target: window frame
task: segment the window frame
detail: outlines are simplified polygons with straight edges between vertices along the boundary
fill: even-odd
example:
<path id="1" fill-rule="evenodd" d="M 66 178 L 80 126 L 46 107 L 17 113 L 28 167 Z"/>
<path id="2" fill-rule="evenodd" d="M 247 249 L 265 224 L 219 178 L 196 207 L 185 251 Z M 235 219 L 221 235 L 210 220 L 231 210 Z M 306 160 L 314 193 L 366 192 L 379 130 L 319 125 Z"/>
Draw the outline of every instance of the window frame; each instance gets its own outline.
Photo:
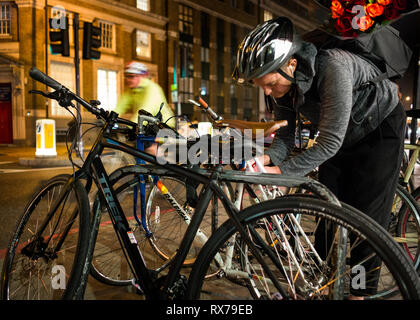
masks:
<path id="1" fill-rule="evenodd" d="M 150 12 L 150 0 L 137 0 L 136 3 L 136 8 L 143 11 Z"/>
<path id="2" fill-rule="evenodd" d="M 12 34 L 12 8 L 11 3 L 7 2 L 3 3 L 0 3 L 0 37 L 10 37 Z M 3 29 L 6 29 L 6 32 L 3 33 Z M 4 18 L 2 17 L 5 16 Z"/>
<path id="3" fill-rule="evenodd" d="M 135 32 L 135 36 L 136 44 L 135 53 L 136 57 L 142 58 L 150 60 L 152 59 L 152 34 L 149 32 L 138 29 L 136 29 Z M 138 50 L 139 46 L 139 33 L 143 33 L 148 35 L 148 42 L 147 55 L 145 55 L 139 54 Z"/>
<path id="4" fill-rule="evenodd" d="M 115 23 L 104 20 L 97 20 L 97 25 L 98 23 L 100 30 L 101 28 L 101 46 L 99 49 L 101 50 L 115 53 L 116 51 L 116 25 Z M 111 27 L 111 48 L 104 46 L 104 33 L 103 26 L 104 26 L 107 25 Z"/>
<path id="5" fill-rule="evenodd" d="M 119 92 L 118 88 L 119 84 L 118 76 L 119 78 L 119 72 L 120 71 L 109 68 L 103 67 L 98 67 L 96 70 L 96 94 L 97 100 L 101 101 L 101 107 L 108 111 L 114 110 L 117 105 L 118 101 L 118 96 Z M 106 87 L 106 91 L 110 93 L 109 86 L 109 80 L 108 73 L 112 72 L 115 73 L 115 104 L 113 109 L 110 109 L 107 104 L 103 101 L 102 102 L 99 96 L 99 72 L 102 71 L 106 72 L 107 76 L 106 83 L 107 81 Z"/>
<path id="6" fill-rule="evenodd" d="M 64 85 L 70 90 L 74 92 L 76 88 L 75 74 L 75 70 L 74 63 L 55 60 L 51 60 L 49 63 L 49 75 Z M 52 100 L 49 103 L 49 113 L 52 117 L 56 118 L 67 119 L 73 117 L 67 110 L 60 106 L 56 100 Z M 65 81 L 58 75 L 53 73 L 54 69 L 54 65 L 64 65 L 72 70 L 71 75 L 71 85 L 66 81 Z M 66 76 L 70 72 L 65 72 Z"/>

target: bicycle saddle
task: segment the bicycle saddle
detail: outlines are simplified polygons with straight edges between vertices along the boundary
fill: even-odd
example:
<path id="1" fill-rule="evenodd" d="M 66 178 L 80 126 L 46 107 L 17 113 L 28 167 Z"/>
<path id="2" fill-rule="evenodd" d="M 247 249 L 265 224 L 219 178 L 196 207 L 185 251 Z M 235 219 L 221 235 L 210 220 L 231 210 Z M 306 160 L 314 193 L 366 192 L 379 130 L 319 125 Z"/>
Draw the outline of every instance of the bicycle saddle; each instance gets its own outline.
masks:
<path id="1" fill-rule="evenodd" d="M 216 121 L 216 127 L 229 127 L 237 129 L 243 132 L 246 129 L 252 129 L 252 135 L 255 136 L 257 131 L 263 129 L 264 131 L 264 136 L 266 137 L 280 128 L 288 125 L 287 120 L 276 121 L 272 122 L 257 122 L 240 120 L 226 119 Z"/>

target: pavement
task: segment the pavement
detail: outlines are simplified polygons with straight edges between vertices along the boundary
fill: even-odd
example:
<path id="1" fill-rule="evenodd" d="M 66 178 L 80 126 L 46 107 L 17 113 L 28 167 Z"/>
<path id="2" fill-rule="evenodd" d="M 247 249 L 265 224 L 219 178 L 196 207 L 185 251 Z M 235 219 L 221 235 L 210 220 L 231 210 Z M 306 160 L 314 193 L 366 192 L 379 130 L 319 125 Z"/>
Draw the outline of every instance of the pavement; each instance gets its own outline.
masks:
<path id="1" fill-rule="evenodd" d="M 24 147 L 12 145 L 0 146 L 0 164 L 9 163 L 17 163 L 21 166 L 37 168 L 57 167 L 66 166 L 71 166 L 71 163 L 69 159 L 67 149 L 65 143 L 59 143 L 56 147 L 57 156 L 47 157 L 35 157 L 36 147 Z M 73 153 L 72 158 L 74 162 L 80 165 L 81 161 L 77 156 L 77 155 Z M 84 152 L 85 156 L 89 151 L 89 149 L 85 148 Z"/>

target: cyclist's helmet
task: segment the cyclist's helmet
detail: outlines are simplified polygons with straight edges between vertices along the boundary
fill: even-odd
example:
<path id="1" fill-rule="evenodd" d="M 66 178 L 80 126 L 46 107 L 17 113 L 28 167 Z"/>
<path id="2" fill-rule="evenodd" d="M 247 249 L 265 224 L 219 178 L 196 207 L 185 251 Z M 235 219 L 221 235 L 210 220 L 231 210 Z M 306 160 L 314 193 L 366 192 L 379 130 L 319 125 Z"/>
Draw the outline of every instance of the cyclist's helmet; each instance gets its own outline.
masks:
<path id="1" fill-rule="evenodd" d="M 279 69 L 283 64 L 287 62 L 292 55 L 297 52 L 300 46 L 300 42 L 297 38 L 294 32 L 293 24 L 287 17 L 279 17 L 267 21 L 259 25 L 245 37 L 239 46 L 237 53 L 236 64 L 232 76 L 234 80 L 240 83 L 264 76 L 266 74 Z"/>
<path id="2" fill-rule="evenodd" d="M 146 75 L 148 74 L 148 70 L 147 66 L 142 63 L 133 61 L 133 62 L 128 63 L 125 67 L 125 73 L 142 75 Z"/>

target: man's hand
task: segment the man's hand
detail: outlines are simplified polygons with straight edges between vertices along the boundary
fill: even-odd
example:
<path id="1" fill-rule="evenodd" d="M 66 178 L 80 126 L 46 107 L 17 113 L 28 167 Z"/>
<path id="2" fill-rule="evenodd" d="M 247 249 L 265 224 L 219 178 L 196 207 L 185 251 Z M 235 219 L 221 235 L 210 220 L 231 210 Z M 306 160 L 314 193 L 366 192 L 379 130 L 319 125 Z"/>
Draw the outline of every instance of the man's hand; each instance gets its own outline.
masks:
<path id="1" fill-rule="evenodd" d="M 268 166 L 266 165 L 270 164 L 270 156 L 266 154 L 265 154 L 262 156 L 256 157 L 255 159 L 259 160 L 260 163 L 264 165 L 264 169 L 266 172 L 267 173 L 274 173 L 281 174 L 281 171 L 279 167 L 277 166 Z M 254 160 L 254 159 L 250 160 L 249 159 L 249 164 L 253 167 L 255 171 L 259 171 Z"/>
<path id="2" fill-rule="evenodd" d="M 282 173 L 279 167 L 277 166 L 265 166 L 264 168 L 267 174 L 268 173 L 275 173 L 280 174 Z"/>

